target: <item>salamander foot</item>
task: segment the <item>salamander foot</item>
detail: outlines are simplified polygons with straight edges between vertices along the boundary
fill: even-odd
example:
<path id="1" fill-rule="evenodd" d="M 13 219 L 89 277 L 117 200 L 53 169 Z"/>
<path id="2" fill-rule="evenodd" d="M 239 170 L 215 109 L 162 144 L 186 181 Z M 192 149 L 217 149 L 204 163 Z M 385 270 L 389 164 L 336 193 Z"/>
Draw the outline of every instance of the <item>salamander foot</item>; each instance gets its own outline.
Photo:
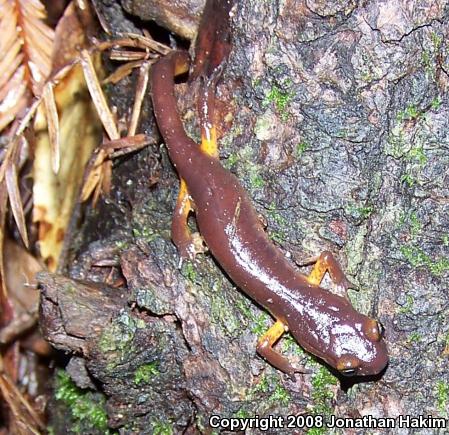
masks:
<path id="1" fill-rule="evenodd" d="M 347 298 L 347 291 L 349 288 L 358 290 L 357 286 L 348 279 L 343 272 L 338 262 L 330 251 L 323 251 L 319 256 L 311 259 L 306 264 L 315 263 L 312 270 L 307 279 L 311 284 L 320 285 L 326 273 L 329 272 L 330 277 L 337 287 L 337 292 L 342 296 Z"/>
<path id="2" fill-rule="evenodd" d="M 288 359 L 273 348 L 273 346 L 282 335 L 282 334 L 288 330 L 287 326 L 278 319 L 275 324 L 258 340 L 257 348 L 257 352 L 273 366 L 283 372 L 287 374 L 292 381 L 295 381 L 295 373 L 310 373 L 310 371 L 301 366 L 292 366 Z"/>

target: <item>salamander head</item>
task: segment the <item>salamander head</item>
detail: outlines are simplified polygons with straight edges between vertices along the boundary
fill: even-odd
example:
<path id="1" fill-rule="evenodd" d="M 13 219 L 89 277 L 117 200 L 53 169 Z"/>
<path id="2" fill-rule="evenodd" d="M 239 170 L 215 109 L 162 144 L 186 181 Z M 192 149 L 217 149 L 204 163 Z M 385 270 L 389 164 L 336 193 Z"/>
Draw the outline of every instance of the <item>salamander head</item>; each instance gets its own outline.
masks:
<path id="1" fill-rule="evenodd" d="M 331 344 L 325 359 L 329 363 L 345 376 L 366 375 L 375 375 L 381 372 L 385 368 L 388 363 L 388 355 L 385 341 L 383 340 L 384 330 L 383 326 L 377 321 L 371 318 L 358 314 L 362 321 L 350 324 L 346 323 L 334 325 L 331 340 Z"/>
<path id="2" fill-rule="evenodd" d="M 309 312 L 308 327 L 305 331 L 304 326 L 299 329 L 291 328 L 292 333 L 300 344 L 309 352 L 321 358 L 343 375 L 350 376 L 376 375 L 382 371 L 388 363 L 388 354 L 385 342 L 383 338 L 384 330 L 379 322 L 356 311 L 346 302 L 338 307 L 322 307 L 314 312 Z"/>

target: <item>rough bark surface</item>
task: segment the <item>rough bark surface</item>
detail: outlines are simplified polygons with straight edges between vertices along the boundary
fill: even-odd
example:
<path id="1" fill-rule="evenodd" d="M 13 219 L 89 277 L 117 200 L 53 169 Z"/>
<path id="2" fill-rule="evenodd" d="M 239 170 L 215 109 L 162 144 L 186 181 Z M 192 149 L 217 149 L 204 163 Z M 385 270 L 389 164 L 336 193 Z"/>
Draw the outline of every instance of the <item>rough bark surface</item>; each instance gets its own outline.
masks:
<path id="1" fill-rule="evenodd" d="M 391 361 L 385 375 L 373 382 L 336 382 L 323 366 L 307 356 L 287 336 L 277 346 L 295 362 L 304 361 L 313 374 L 298 375 L 294 382 L 255 355 L 256 339 L 273 320 L 234 287 L 210 256 L 199 256 L 195 262 L 182 264 L 170 239 L 170 221 L 177 191 L 177 179 L 163 147 L 153 147 L 115 164 L 113 193 L 88 219 L 69 273 L 72 278 L 104 282 L 112 269 L 96 266 L 102 258 L 116 258 L 115 273 L 126 281 L 126 302 L 87 343 L 86 348 L 58 342 L 51 329 L 62 326 L 43 317 L 49 341 L 82 357 L 95 384 L 106 395 L 109 425 L 126 433 L 178 433 L 187 428 L 192 432 L 207 432 L 209 416 L 319 415 L 393 417 L 400 415 L 448 417 L 449 389 L 449 235 L 448 177 L 449 157 L 448 42 L 449 4 L 445 1 L 271 1 L 239 0 L 232 19 L 233 50 L 219 87 L 222 119 L 221 158 L 247 189 L 259 212 L 266 218 L 270 237 L 294 260 L 300 261 L 329 249 L 337 255 L 350 279 L 360 285 L 360 292 L 349 292 L 355 307 L 380 319 L 385 326 Z M 187 87 L 180 85 L 180 102 L 191 136 L 199 138 Z M 434 429 L 402 429 L 402 433 L 441 433 Z M 372 430 L 361 429 L 343 433 L 378 433 Z M 72 319 L 63 315 L 64 331 Z M 82 303 L 81 296 L 73 296 L 73 305 Z M 290 428 L 271 433 L 293 433 Z M 60 285 L 59 292 L 67 292 L 67 286 Z"/>
<path id="2" fill-rule="evenodd" d="M 195 37 L 197 28 L 205 2 L 196 0 L 177 0 L 168 2 L 161 0 L 157 0 L 149 2 L 144 0 L 120 0 L 125 11 L 144 20 L 154 20 L 160 25 L 166 28 L 176 34 L 187 39 L 191 39 Z"/>

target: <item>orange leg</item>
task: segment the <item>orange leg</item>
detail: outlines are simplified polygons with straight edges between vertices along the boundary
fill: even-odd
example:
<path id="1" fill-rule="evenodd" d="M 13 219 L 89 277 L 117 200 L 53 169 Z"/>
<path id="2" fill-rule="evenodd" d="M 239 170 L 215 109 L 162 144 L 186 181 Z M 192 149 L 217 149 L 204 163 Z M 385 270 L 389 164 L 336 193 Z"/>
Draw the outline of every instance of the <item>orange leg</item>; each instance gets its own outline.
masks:
<path id="1" fill-rule="evenodd" d="M 315 263 L 313 268 L 311 272 L 307 278 L 310 283 L 316 285 L 320 285 L 323 279 L 326 272 L 329 272 L 332 281 L 346 293 L 349 288 L 356 289 L 355 285 L 350 282 L 346 277 L 343 272 L 339 264 L 331 252 L 327 251 L 323 251 L 318 258 L 314 259 Z"/>
<path id="2" fill-rule="evenodd" d="M 215 107 L 215 87 L 218 76 L 213 73 L 211 78 L 201 85 L 198 103 L 198 108 L 201 130 L 201 144 L 200 149 L 209 156 L 218 158 L 217 132 L 214 121 Z"/>
<path id="3" fill-rule="evenodd" d="M 201 128 L 201 144 L 200 149 L 205 153 L 210 156 L 214 157 L 218 157 L 218 149 L 217 142 L 216 129 L 214 125 L 208 122 L 204 122 Z"/>
<path id="4" fill-rule="evenodd" d="M 181 179 L 180 189 L 177 200 L 172 221 L 172 238 L 182 258 L 194 259 L 197 253 L 205 252 L 204 241 L 198 233 L 191 233 L 187 224 L 189 214 L 193 209 L 193 205 L 189 194 L 187 185 L 185 181 Z M 200 106 L 201 141 L 200 150 L 206 154 L 213 157 L 218 157 L 218 151 L 216 129 L 211 119 L 213 114 L 215 93 L 213 87 L 205 86 L 201 91 Z M 180 64 L 176 73 L 180 73 L 185 72 L 186 65 Z"/>
<path id="5" fill-rule="evenodd" d="M 185 181 L 181 179 L 180 189 L 177 200 L 172 221 L 172 238 L 182 258 L 194 259 L 197 253 L 205 252 L 204 241 L 198 233 L 191 233 L 187 224 L 188 217 L 193 208 L 192 202 L 188 192 L 188 188 Z M 218 150 L 216 133 L 216 129 L 210 119 L 213 112 L 213 100 L 214 94 L 209 94 L 209 88 L 206 87 L 203 91 L 201 109 L 200 113 L 201 125 L 201 141 L 200 150 L 206 154 L 213 157 L 218 157 Z"/>
<path id="6" fill-rule="evenodd" d="M 282 356 L 280 353 L 273 349 L 273 346 L 287 329 L 286 325 L 278 319 L 275 324 L 258 340 L 257 348 L 257 352 L 270 363 L 274 367 L 291 376 L 293 376 L 294 372 L 299 370 L 293 368 L 286 357 Z"/>
<path id="7" fill-rule="evenodd" d="M 188 216 L 193 209 L 193 205 L 189 195 L 187 185 L 183 179 L 181 179 L 180 188 L 173 216 L 171 230 L 171 237 L 180 254 L 181 258 L 186 259 L 194 259 L 197 253 L 205 252 L 204 242 L 198 233 L 191 233 L 188 227 Z"/>

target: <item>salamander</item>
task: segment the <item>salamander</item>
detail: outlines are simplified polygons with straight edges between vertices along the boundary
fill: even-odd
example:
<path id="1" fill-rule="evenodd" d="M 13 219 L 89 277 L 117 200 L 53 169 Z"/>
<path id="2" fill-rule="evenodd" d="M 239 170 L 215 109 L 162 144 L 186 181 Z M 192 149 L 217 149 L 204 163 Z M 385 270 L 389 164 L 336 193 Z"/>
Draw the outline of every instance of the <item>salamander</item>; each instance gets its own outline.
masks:
<path id="1" fill-rule="evenodd" d="M 285 331 L 289 331 L 298 343 L 308 352 L 323 360 L 343 375 L 377 375 L 388 365 L 388 354 L 382 325 L 377 321 L 356 311 L 347 298 L 330 292 L 319 285 L 327 271 L 333 282 L 345 291 L 351 286 L 331 252 L 323 252 L 316 260 L 309 276 L 303 275 L 291 264 L 269 238 L 248 195 L 235 176 L 221 165 L 216 147 L 215 136 L 206 127 L 202 132 L 202 142 L 200 146 L 187 136 L 178 112 L 175 94 L 174 76 L 189 71 L 189 55 L 183 51 L 174 51 L 155 62 L 151 70 L 152 102 L 157 123 L 172 162 L 181 180 L 181 191 L 177 202 L 172 225 L 172 237 L 182 256 L 192 258 L 195 254 L 193 238 L 187 227 L 187 217 L 190 209 L 194 209 L 199 230 L 209 250 L 233 282 L 245 293 L 268 311 L 276 320 L 275 324 L 258 340 L 257 352 L 276 368 L 290 375 L 301 370 L 290 364 L 289 360 L 272 347 Z"/>

